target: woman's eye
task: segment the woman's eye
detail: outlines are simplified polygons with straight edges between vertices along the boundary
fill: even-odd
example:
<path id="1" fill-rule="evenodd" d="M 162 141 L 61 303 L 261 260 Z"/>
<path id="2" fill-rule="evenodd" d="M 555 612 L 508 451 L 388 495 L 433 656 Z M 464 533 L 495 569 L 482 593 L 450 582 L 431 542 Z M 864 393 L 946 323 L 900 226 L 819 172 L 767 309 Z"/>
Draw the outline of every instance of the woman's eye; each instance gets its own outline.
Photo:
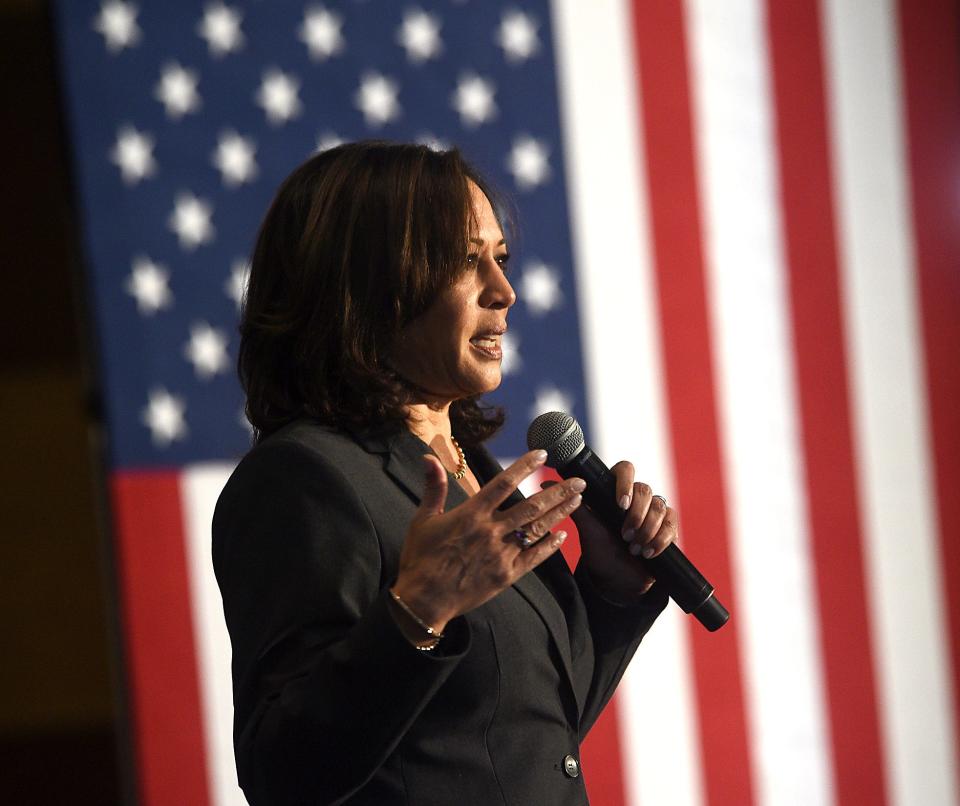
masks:
<path id="1" fill-rule="evenodd" d="M 493 259 L 503 271 L 507 271 L 507 264 L 510 258 L 509 252 L 504 254 L 494 256 Z M 467 254 L 466 263 L 469 266 L 475 266 L 479 264 L 480 258 L 480 253 Z"/>

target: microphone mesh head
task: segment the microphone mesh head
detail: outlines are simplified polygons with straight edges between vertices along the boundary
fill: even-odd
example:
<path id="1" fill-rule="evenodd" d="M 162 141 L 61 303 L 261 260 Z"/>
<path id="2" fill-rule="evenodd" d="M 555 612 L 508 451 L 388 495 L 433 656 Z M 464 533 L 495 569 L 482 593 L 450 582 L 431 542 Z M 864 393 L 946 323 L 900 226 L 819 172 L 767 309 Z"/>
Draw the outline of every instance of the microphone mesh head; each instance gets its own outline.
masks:
<path id="1" fill-rule="evenodd" d="M 547 466 L 554 468 L 562 467 L 585 447 L 582 429 L 573 417 L 565 413 L 553 411 L 539 415 L 529 426 L 527 434 L 527 445 L 530 450 L 542 449 L 548 452 Z"/>

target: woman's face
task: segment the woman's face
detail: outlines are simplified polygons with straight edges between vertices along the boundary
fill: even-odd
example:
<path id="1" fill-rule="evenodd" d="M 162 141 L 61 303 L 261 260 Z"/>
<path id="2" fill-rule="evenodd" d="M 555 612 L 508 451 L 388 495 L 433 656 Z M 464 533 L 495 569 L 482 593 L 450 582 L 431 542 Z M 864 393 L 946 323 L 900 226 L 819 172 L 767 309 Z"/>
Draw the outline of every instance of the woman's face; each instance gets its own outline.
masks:
<path id="1" fill-rule="evenodd" d="M 404 378 L 439 399 L 448 401 L 493 391 L 501 382 L 502 336 L 506 329 L 507 311 L 517 298 L 504 272 L 508 253 L 503 235 L 489 201 L 479 188 L 471 182 L 471 197 L 479 229 L 469 235 L 468 254 L 464 256 L 467 267 L 449 288 L 443 291 L 427 311 L 404 328 L 392 354 L 392 364 Z"/>

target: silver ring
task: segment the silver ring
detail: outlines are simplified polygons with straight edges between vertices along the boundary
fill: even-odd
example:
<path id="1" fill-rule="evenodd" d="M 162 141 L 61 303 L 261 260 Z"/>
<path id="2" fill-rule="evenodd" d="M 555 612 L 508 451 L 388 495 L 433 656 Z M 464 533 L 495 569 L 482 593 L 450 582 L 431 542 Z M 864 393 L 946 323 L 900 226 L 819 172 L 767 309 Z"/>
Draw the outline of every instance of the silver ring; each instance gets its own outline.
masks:
<path id="1" fill-rule="evenodd" d="M 667 500 L 661 495 L 654 495 L 653 498 L 658 499 L 662 501 L 664 507 L 667 507 Z"/>
<path id="2" fill-rule="evenodd" d="M 524 529 L 516 529 L 510 535 L 515 538 L 522 551 L 528 548 L 537 540 Z"/>

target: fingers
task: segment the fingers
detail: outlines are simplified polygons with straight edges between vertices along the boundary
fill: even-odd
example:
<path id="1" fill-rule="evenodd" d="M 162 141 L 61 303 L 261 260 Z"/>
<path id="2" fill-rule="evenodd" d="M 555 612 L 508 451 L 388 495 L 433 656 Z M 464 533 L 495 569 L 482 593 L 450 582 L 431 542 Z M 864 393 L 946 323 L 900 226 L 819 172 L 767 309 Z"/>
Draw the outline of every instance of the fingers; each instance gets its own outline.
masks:
<path id="1" fill-rule="evenodd" d="M 622 461 L 617 463 L 610 470 L 614 474 L 616 485 L 616 499 L 621 509 L 628 510 L 632 503 L 634 492 L 635 467 L 628 461 Z"/>
<path id="2" fill-rule="evenodd" d="M 587 486 L 582 479 L 573 478 L 558 484 L 551 484 L 538 493 L 523 501 L 514 505 L 502 513 L 498 513 L 497 518 L 506 530 L 512 530 L 520 528 L 539 537 L 546 533 L 555 521 L 549 522 L 552 516 L 551 512 L 576 498 L 576 502 L 558 519 L 561 520 L 580 505 L 580 495 Z"/>
<path id="3" fill-rule="evenodd" d="M 650 509 L 653 498 L 653 490 L 647 483 L 637 482 L 632 485 L 631 502 L 621 528 L 621 534 L 624 540 L 631 543 L 640 538 L 640 546 L 656 533 L 663 513 L 653 512 L 644 532 L 638 532 L 644 524 L 647 516 L 651 514 Z M 641 549 L 637 549 L 634 553 L 638 553 Z"/>
<path id="4" fill-rule="evenodd" d="M 581 541 L 583 541 L 585 533 L 589 533 L 606 532 L 606 526 L 592 513 L 588 507 L 581 506 L 571 513 L 570 517 L 579 532 Z M 541 483 L 541 489 L 547 489 L 559 484 L 555 481 L 549 480 Z"/>
<path id="5" fill-rule="evenodd" d="M 567 536 L 566 531 L 561 530 L 551 535 L 548 539 L 542 540 L 531 547 L 518 553 L 514 561 L 514 567 L 515 579 L 517 579 L 537 566 L 560 548 Z"/>
<path id="6" fill-rule="evenodd" d="M 647 512 L 640 525 L 632 528 L 625 521 L 623 535 L 623 539 L 629 543 L 628 549 L 632 555 L 640 555 L 647 559 L 657 556 L 678 538 L 678 519 L 676 511 L 669 507 L 662 496 L 652 496 Z"/>
<path id="7" fill-rule="evenodd" d="M 557 524 L 573 514 L 583 501 L 579 493 L 574 493 L 572 496 L 562 499 L 557 506 L 543 512 L 532 521 L 520 528 L 535 540 L 542 538 Z"/>
<path id="8" fill-rule="evenodd" d="M 517 489 L 522 481 L 540 468 L 545 462 L 547 455 L 545 451 L 539 450 L 526 453 L 507 468 L 488 482 L 473 499 L 477 504 L 490 509 L 495 509 Z"/>
<path id="9" fill-rule="evenodd" d="M 678 517 L 676 511 L 668 506 L 664 505 L 666 509 L 660 528 L 654 537 L 646 544 L 641 553 L 648 558 L 655 557 L 663 552 L 671 543 L 675 542 L 678 536 Z"/>
<path id="10" fill-rule="evenodd" d="M 421 518 L 431 515 L 435 515 L 443 513 L 448 490 L 447 474 L 439 460 L 433 455 L 424 454 L 425 488 L 415 518 Z"/>
<path id="11" fill-rule="evenodd" d="M 640 554 L 646 558 L 653 557 L 653 547 L 648 546 L 660 529 L 667 509 L 665 501 L 661 496 L 652 496 L 648 485 L 636 485 L 640 489 L 635 490 L 635 505 L 628 514 L 624 522 L 622 530 L 622 538 L 629 543 L 629 552 L 635 555 Z M 643 505 L 644 500 L 647 506 L 644 512 Z"/>

